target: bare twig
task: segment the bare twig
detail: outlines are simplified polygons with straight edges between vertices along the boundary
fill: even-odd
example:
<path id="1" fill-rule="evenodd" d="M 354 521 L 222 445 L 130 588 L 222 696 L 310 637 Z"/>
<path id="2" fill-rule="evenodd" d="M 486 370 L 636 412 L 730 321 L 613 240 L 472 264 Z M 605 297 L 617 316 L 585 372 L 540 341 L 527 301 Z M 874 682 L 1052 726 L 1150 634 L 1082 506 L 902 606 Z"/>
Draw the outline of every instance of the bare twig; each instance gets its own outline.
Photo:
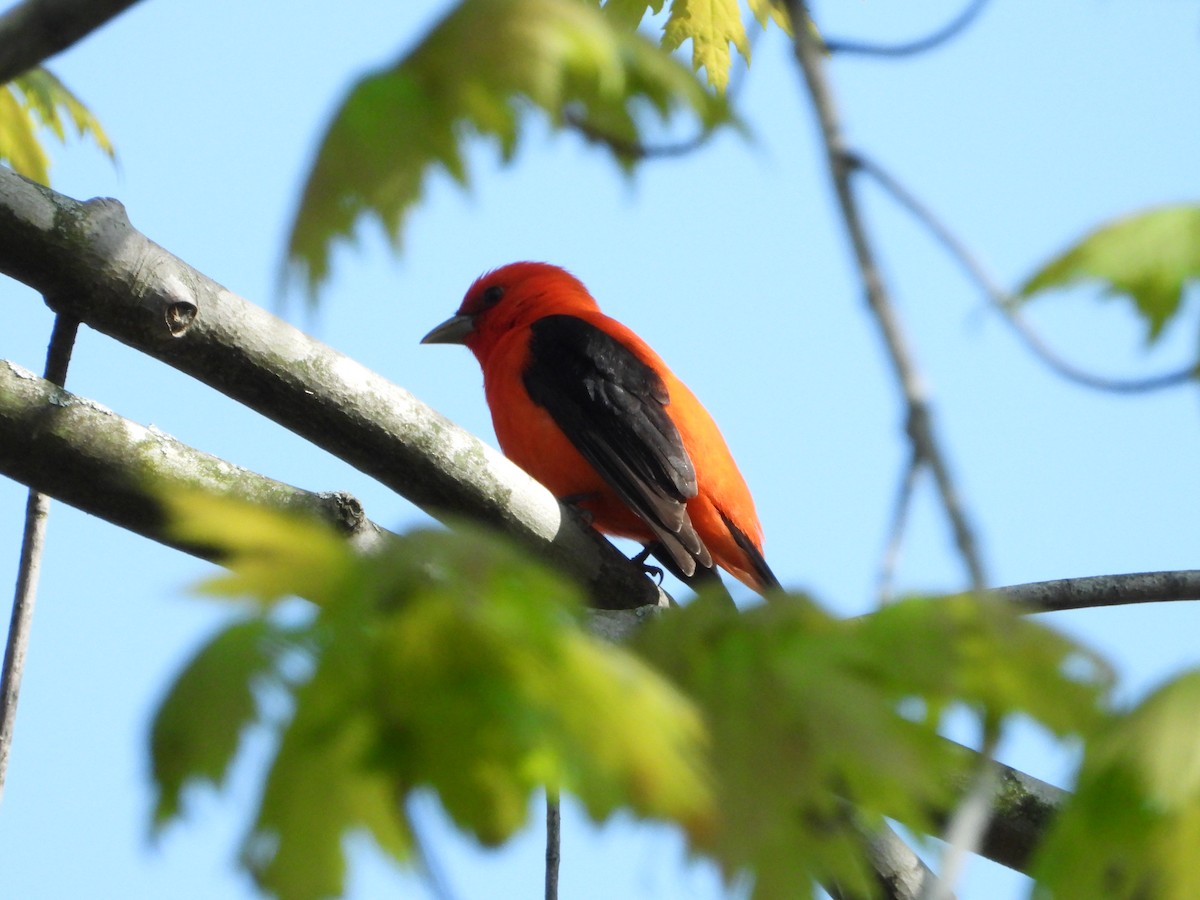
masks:
<path id="1" fill-rule="evenodd" d="M 0 678 L 0 798 L 2 796 L 12 744 L 21 683 L 31 630 L 49 509 L 49 497 L 36 490 L 30 490 L 27 502 L 25 522 L 12 610 Z M 55 320 L 49 344 L 45 369 L 46 380 L 60 388 L 64 384 L 79 324 L 72 316 L 58 315 Z"/>
<path id="2" fill-rule="evenodd" d="M 0 84 L 5 83 L 72 45 L 132 5 L 137 0 L 24 0 L 0 15 Z"/>
<path id="3" fill-rule="evenodd" d="M 546 797 L 546 839 L 545 862 L 545 900 L 558 900 L 558 889 L 561 854 L 561 828 L 560 803 L 557 794 L 548 789 Z"/>
<path id="4" fill-rule="evenodd" d="M 864 155 L 852 154 L 853 166 L 872 178 L 920 223 L 924 225 L 982 292 L 991 305 L 1014 330 L 1027 347 L 1050 368 L 1065 378 L 1090 388 L 1115 393 L 1141 393 L 1179 386 L 1193 381 L 1198 373 L 1195 364 L 1176 371 L 1137 379 L 1114 379 L 1090 373 L 1066 361 L 1047 345 L 1020 313 L 1013 295 L 998 284 L 978 258 L 936 214 L 876 161 Z"/>
<path id="5" fill-rule="evenodd" d="M 980 590 L 986 585 L 986 579 L 974 532 L 963 509 L 947 462 L 933 431 L 931 412 L 924 383 L 909 347 L 909 343 L 881 277 L 851 183 L 852 157 L 848 154 L 837 111 L 825 71 L 825 59 L 820 41 L 808 26 L 809 14 L 804 0 L 788 0 L 796 57 L 802 70 L 817 116 L 837 199 L 863 284 L 868 306 L 879 328 L 907 408 L 907 429 L 915 455 L 931 468 L 944 511 L 950 523 L 956 545 L 973 589 Z"/>
<path id="6" fill-rule="evenodd" d="M 891 58 L 915 55 L 929 51 L 953 39 L 968 28 L 986 5 L 987 0 L 973 0 L 955 19 L 931 34 L 916 40 L 893 45 L 883 45 L 849 40 L 829 39 L 825 41 L 825 48 L 830 54 L 846 53 Z"/>
<path id="7" fill-rule="evenodd" d="M 889 535 L 880 564 L 877 593 L 880 607 L 889 603 L 894 599 L 893 583 L 908 514 L 922 462 L 921 458 L 914 453 L 910 457 L 903 477 L 897 491 Z"/>
<path id="8" fill-rule="evenodd" d="M 969 788 L 963 796 L 945 828 L 944 838 L 946 845 L 939 877 L 927 881 L 920 900 L 951 900 L 954 886 L 960 878 L 968 857 L 978 852 L 984 841 L 992 815 L 993 800 L 999 780 L 999 772 L 994 758 L 999 736 L 999 726 L 995 723 L 985 723 L 985 736 Z"/>

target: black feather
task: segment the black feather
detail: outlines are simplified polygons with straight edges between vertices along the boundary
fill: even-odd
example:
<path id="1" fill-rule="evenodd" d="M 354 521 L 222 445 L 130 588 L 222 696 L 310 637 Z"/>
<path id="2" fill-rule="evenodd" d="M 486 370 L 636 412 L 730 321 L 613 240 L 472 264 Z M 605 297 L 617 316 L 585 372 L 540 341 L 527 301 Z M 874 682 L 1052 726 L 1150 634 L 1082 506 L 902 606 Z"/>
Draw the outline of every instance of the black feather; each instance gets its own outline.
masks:
<path id="1" fill-rule="evenodd" d="M 590 323 L 571 315 L 553 315 L 534 321 L 523 383 L 532 400 L 547 410 L 563 433 L 620 497 L 646 522 L 679 568 L 690 576 L 698 565 L 711 566 L 713 562 L 687 515 L 686 501 L 697 494 L 696 474 L 679 432 L 665 409 L 671 400 L 660 376 L 615 338 Z"/>

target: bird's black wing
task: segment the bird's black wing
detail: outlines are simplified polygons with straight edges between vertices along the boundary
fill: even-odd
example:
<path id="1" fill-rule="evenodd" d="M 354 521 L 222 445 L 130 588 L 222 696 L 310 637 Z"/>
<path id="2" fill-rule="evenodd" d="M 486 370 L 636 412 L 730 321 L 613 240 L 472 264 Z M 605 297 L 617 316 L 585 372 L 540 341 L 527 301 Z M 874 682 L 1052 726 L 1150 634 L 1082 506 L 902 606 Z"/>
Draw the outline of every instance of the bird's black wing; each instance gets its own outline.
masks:
<path id="1" fill-rule="evenodd" d="M 695 471 L 679 432 L 666 410 L 670 398 L 661 377 L 623 344 L 599 328 L 573 315 L 550 315 L 532 323 L 528 363 L 521 377 L 530 398 L 548 412 L 563 433 L 620 497 L 645 521 L 679 568 L 690 576 L 698 564 L 709 568 L 713 562 L 687 515 L 686 503 L 697 491 Z"/>

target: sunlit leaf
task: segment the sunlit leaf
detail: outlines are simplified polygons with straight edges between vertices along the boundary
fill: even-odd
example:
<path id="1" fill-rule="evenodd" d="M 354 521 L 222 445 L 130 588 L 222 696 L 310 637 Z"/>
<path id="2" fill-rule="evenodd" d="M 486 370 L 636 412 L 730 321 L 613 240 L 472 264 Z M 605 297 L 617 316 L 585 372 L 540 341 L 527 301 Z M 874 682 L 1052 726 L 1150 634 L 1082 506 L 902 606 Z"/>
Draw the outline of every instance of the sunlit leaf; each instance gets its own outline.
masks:
<path id="1" fill-rule="evenodd" d="M 331 247 L 336 240 L 352 238 L 361 218 L 377 219 L 398 244 L 405 220 L 432 173 L 439 169 L 465 185 L 468 176 L 464 153 L 471 136 L 493 138 L 505 159 L 512 157 L 530 108 L 540 109 L 555 123 L 577 119 L 610 137 L 614 150 L 635 145 L 641 139 L 643 112 L 663 118 L 678 110 L 691 111 L 706 129 L 728 119 L 726 104 L 703 88 L 692 72 L 644 38 L 618 26 L 598 9 L 574 0 L 463 0 L 400 62 L 361 79 L 335 114 L 306 183 L 288 243 L 289 260 L 312 292 L 328 275 Z"/>
<path id="2" fill-rule="evenodd" d="M 290 714 L 273 723 L 258 709 L 257 722 L 282 729 L 258 811 L 240 857 L 264 889 L 286 900 L 312 900 L 341 893 L 345 877 L 344 838 L 365 831 L 396 861 L 408 860 L 413 846 L 404 803 L 413 790 L 433 789 L 456 824 L 484 843 L 502 842 L 525 823 L 532 797 L 544 788 L 572 792 L 598 821 L 619 809 L 679 823 L 697 837 L 711 831 L 712 799 L 705 758 L 706 732 L 693 704 L 636 656 L 591 637 L 581 627 L 578 589 L 499 539 L 476 528 L 414 532 L 375 556 L 330 551 L 337 537 L 269 512 L 245 519 L 242 505 L 215 500 L 176 504 L 177 532 L 220 548 L 233 575 L 215 584 L 222 594 L 239 589 L 257 594 L 256 617 L 212 644 L 247 651 L 224 672 L 216 650 L 201 652 L 164 703 L 158 719 L 172 738 L 170 782 L 158 786 L 173 802 L 161 805 L 160 818 L 178 814 L 178 786 L 190 780 L 218 781 L 254 702 L 255 685 L 268 677 Z M 310 619 L 283 627 L 273 599 L 288 588 L 317 600 Z M 205 720 L 185 728 L 177 720 L 214 688 L 225 691 L 225 724 Z M 267 668 L 249 649 L 255 635 L 273 641 Z"/>
<path id="3" fill-rule="evenodd" d="M 17 172 L 41 183 L 48 183 L 49 161 L 39 137 L 39 129 L 48 129 L 60 142 L 68 138 L 67 121 L 78 137 L 90 137 L 110 158 L 114 158 L 114 150 L 100 123 L 82 103 L 49 70 L 34 68 L 0 88 L 0 162 L 5 162 Z"/>
<path id="4" fill-rule="evenodd" d="M 742 22 L 738 0 L 673 0 L 663 35 L 663 46 L 669 49 L 677 49 L 686 41 L 691 41 L 693 68 L 705 70 L 709 84 L 719 91 L 724 91 L 728 84 L 731 61 L 730 44 L 734 46 L 742 57 L 749 60 L 750 47 Z"/>
<path id="5" fill-rule="evenodd" d="M 1050 835 L 1039 850 L 1035 872 L 1044 895 L 1061 900 L 1101 896 L 1115 900 L 1152 897 L 1164 900 L 1189 900 L 1200 895 L 1200 855 L 1196 854 L 1200 831 L 1200 672 L 1193 671 L 1170 681 L 1088 744 L 1075 793 L 1058 816 Z"/>
<path id="6" fill-rule="evenodd" d="M 1159 208 L 1128 216 L 1102 226 L 1084 237 L 1063 253 L 1046 264 L 1020 287 L 1019 296 L 1026 298 L 1047 290 L 1066 287 L 1082 282 L 1098 282 L 1107 294 L 1127 297 L 1147 325 L 1148 340 L 1155 340 L 1169 321 L 1179 312 L 1187 285 L 1200 279 L 1200 205 L 1179 205 Z"/>

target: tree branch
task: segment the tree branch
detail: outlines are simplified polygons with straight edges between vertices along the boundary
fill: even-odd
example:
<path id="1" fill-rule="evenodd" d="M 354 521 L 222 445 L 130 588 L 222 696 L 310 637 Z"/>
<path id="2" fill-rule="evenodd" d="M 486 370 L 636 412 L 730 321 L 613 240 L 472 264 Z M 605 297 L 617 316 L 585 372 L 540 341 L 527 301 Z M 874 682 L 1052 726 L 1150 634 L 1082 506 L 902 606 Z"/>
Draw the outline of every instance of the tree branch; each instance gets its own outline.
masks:
<path id="1" fill-rule="evenodd" d="M 908 340 L 880 274 L 851 183 L 852 159 L 848 152 L 825 70 L 825 60 L 820 40 L 808 25 L 810 19 L 805 0 L 788 0 L 787 6 L 792 25 L 795 54 L 802 70 L 818 121 L 836 196 L 862 281 L 868 306 L 878 326 L 907 408 L 907 429 L 916 457 L 929 465 L 958 550 L 974 590 L 984 589 L 986 579 L 974 532 L 963 509 L 948 464 L 934 433 L 931 408 L 926 393 L 925 384 L 912 355 Z"/>
<path id="2" fill-rule="evenodd" d="M 1032 612 L 1048 612 L 1143 603 L 1191 601 L 1200 600 L 1200 570 L 1179 570 L 1060 579 L 996 588 L 993 593 L 1026 607 Z"/>
<path id="3" fill-rule="evenodd" d="M 825 41 L 826 51 L 831 54 L 854 54 L 879 57 L 894 58 L 915 55 L 929 51 L 951 40 L 967 29 L 984 8 L 988 0 L 974 0 L 953 20 L 933 33 L 919 39 L 894 45 L 875 44 L 850 40 L 829 39 Z"/>
<path id="4" fill-rule="evenodd" d="M 312 493 L 246 470 L 193 448 L 157 430 L 138 425 L 97 404 L 66 391 L 9 361 L 0 362 L 0 473 L 124 529 L 203 558 L 213 559 L 212 548 L 183 543 L 166 531 L 164 514 L 156 492 L 205 491 L 288 512 L 305 512 L 331 525 L 363 553 L 376 549 L 387 532 L 367 519 L 359 501 L 344 493 Z"/>
<path id="5" fill-rule="evenodd" d="M 75 43 L 138 1 L 136 0 L 24 0 L 0 15 L 0 84 L 6 83 Z"/>
<path id="6" fill-rule="evenodd" d="M 80 203 L 0 168 L 0 270 L 40 291 L 50 306 L 192 376 L 320 446 L 408 498 L 436 518 L 467 516 L 503 530 L 579 580 L 599 607 L 624 609 L 664 602 L 665 595 L 642 571 L 517 466 L 394 384 L 221 287 L 135 230 L 117 201 L 105 199 Z"/>

